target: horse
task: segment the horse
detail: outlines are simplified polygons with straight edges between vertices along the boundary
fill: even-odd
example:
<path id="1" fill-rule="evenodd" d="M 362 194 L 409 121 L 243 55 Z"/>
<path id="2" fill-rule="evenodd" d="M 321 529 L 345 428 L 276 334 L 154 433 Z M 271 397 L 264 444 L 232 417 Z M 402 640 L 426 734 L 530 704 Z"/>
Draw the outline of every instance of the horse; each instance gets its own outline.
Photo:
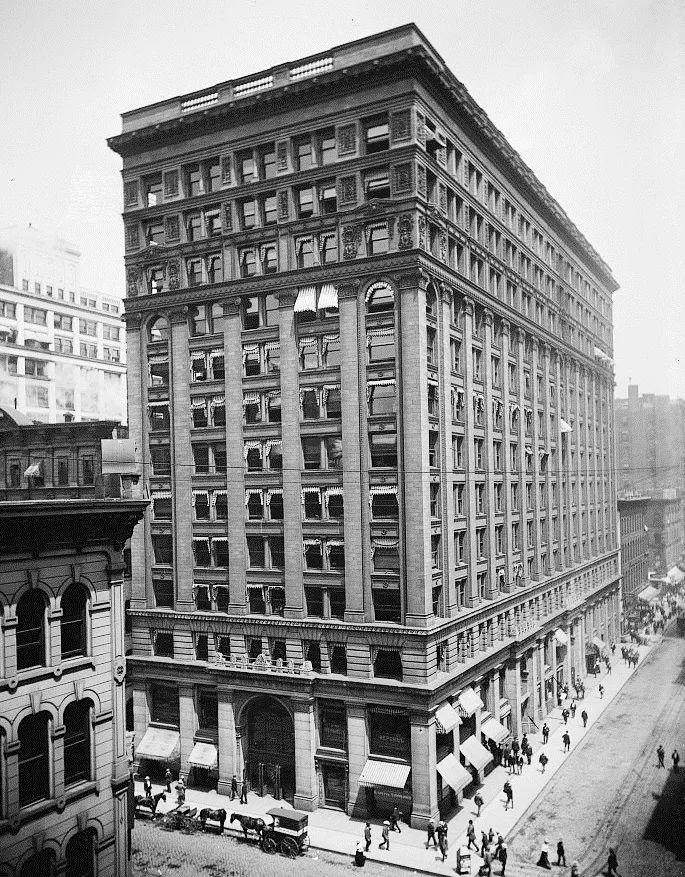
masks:
<path id="1" fill-rule="evenodd" d="M 203 830 L 207 829 L 206 828 L 205 824 L 208 819 L 219 823 L 219 833 L 223 833 L 224 829 L 224 825 L 227 817 L 227 811 L 222 808 L 216 810 L 209 808 L 202 808 L 199 813 L 199 819 Z"/>
<path id="2" fill-rule="evenodd" d="M 252 816 L 245 814 L 235 812 L 231 814 L 230 823 L 231 825 L 236 820 L 240 822 L 244 835 L 246 841 L 248 838 L 248 831 L 251 830 L 255 831 L 260 839 L 266 827 L 266 822 L 261 818 Z"/>
<path id="3" fill-rule="evenodd" d="M 161 792 L 151 796 L 135 795 L 134 800 L 136 810 L 139 808 L 145 808 L 150 810 L 153 817 L 156 815 L 156 810 L 160 800 L 166 801 L 166 792 Z"/>

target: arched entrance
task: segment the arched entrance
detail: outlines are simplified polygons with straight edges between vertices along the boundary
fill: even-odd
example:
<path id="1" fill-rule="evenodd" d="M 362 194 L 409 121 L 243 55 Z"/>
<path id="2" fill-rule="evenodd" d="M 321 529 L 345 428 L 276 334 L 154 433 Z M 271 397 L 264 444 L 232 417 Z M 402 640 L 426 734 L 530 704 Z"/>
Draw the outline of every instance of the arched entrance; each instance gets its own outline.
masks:
<path id="1" fill-rule="evenodd" d="M 251 701 L 246 708 L 247 752 L 243 755 L 251 789 L 261 794 L 268 794 L 278 798 L 284 798 L 292 803 L 295 790 L 295 751 L 293 719 L 284 706 L 275 698 L 268 696 L 262 696 Z"/>

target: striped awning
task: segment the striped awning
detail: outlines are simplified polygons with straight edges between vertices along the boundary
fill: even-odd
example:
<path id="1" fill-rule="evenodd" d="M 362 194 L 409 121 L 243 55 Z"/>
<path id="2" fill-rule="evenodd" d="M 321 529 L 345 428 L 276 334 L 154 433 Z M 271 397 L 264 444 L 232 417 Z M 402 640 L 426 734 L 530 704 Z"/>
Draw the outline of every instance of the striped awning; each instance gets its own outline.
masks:
<path id="1" fill-rule="evenodd" d="M 452 788 L 455 793 L 459 793 L 472 782 L 472 777 L 470 773 L 466 768 L 462 766 L 458 759 L 454 754 L 450 753 L 437 764 L 437 770 L 444 782 Z"/>
<path id="2" fill-rule="evenodd" d="M 318 306 L 319 310 L 337 308 L 338 306 L 338 295 L 336 287 L 329 283 L 322 285 L 319 297 Z"/>
<path id="3" fill-rule="evenodd" d="M 484 707 L 482 700 L 480 698 L 471 687 L 467 687 L 458 697 L 460 712 L 465 717 L 469 717 Z"/>
<path id="4" fill-rule="evenodd" d="M 481 770 L 494 759 L 492 755 L 474 736 L 470 736 L 460 743 L 460 752 L 471 765 L 477 770 Z"/>
<path id="5" fill-rule="evenodd" d="M 492 717 L 481 725 L 481 733 L 496 744 L 500 744 L 508 737 L 510 733 L 508 729 Z"/>
<path id="6" fill-rule="evenodd" d="M 436 722 L 441 733 L 447 733 L 457 726 L 462 723 L 457 712 L 450 702 L 446 702 L 437 709 L 435 714 Z"/>
<path id="7" fill-rule="evenodd" d="M 217 748 L 213 744 L 201 742 L 196 742 L 188 758 L 188 763 L 193 766 L 212 770 L 217 766 L 218 758 L 218 753 Z"/>
<path id="8" fill-rule="evenodd" d="M 162 761 L 169 761 L 177 757 L 180 746 L 180 736 L 179 732 L 167 729 L 152 727 L 148 727 L 140 743 L 135 750 L 136 757 Z"/>
<path id="9" fill-rule="evenodd" d="M 411 768 L 409 764 L 388 762 L 370 758 L 366 762 L 359 778 L 359 785 L 369 787 L 381 787 L 397 789 L 403 789 L 406 784 Z"/>
<path id="10" fill-rule="evenodd" d="M 298 288 L 298 293 L 294 307 L 294 313 L 309 312 L 316 312 L 316 288 L 312 286 Z"/>

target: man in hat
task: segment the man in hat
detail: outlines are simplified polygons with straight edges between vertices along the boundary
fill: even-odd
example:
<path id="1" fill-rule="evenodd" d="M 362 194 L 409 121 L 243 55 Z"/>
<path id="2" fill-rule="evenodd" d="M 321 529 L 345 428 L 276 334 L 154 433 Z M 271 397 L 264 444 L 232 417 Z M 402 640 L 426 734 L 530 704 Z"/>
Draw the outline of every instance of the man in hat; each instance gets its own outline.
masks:
<path id="1" fill-rule="evenodd" d="M 165 775 L 164 775 L 166 786 L 166 792 L 171 795 L 171 787 L 172 775 L 171 770 L 167 767 L 165 771 Z"/>
<path id="2" fill-rule="evenodd" d="M 473 820 L 469 820 L 466 833 L 468 842 L 467 845 L 467 849 L 470 849 L 472 844 L 475 851 L 478 852 L 478 848 L 476 840 L 476 834 L 475 827 L 473 823 Z"/>
<path id="3" fill-rule="evenodd" d="M 390 823 L 387 819 L 383 822 L 382 835 L 382 840 L 379 845 L 379 849 L 385 849 L 389 851 L 389 839 Z"/>
<path id="4" fill-rule="evenodd" d="M 549 861 L 549 851 L 547 842 L 545 841 L 542 845 L 540 856 L 536 864 L 541 867 L 551 871 L 551 865 Z"/>
<path id="5" fill-rule="evenodd" d="M 152 785 L 150 777 L 146 776 L 143 783 L 143 789 L 145 797 L 148 798 L 152 797 Z"/>
<path id="6" fill-rule="evenodd" d="M 557 860 L 556 865 L 559 866 L 564 865 L 562 866 L 566 867 L 566 861 L 564 844 L 562 839 L 559 839 L 557 846 Z"/>
<path id="7" fill-rule="evenodd" d="M 240 797 L 240 803 L 248 804 L 248 785 L 247 772 L 243 770 L 243 776 Z"/>
<path id="8" fill-rule="evenodd" d="M 657 747 L 658 767 L 661 768 L 665 768 L 664 760 L 665 754 L 665 750 L 661 744 Z"/>
<path id="9" fill-rule="evenodd" d="M 364 833 L 365 847 L 365 852 L 368 852 L 371 845 L 372 839 L 371 826 L 368 820 L 365 825 Z"/>
<path id="10" fill-rule="evenodd" d="M 617 870 L 618 862 L 616 853 L 614 848 L 610 848 L 607 863 L 607 877 L 614 877 L 614 875 L 617 875 Z"/>
<path id="11" fill-rule="evenodd" d="M 543 745 L 546 745 L 548 743 L 550 730 L 546 722 L 545 722 L 542 727 Z"/>
<path id="12" fill-rule="evenodd" d="M 562 739 L 564 747 L 564 753 L 570 752 L 570 747 L 571 741 L 570 736 L 567 731 L 563 734 Z"/>
<path id="13" fill-rule="evenodd" d="M 432 821 L 429 821 L 426 829 L 427 833 L 427 837 L 426 848 L 433 844 L 434 848 L 437 848 L 437 842 L 435 834 L 435 827 Z"/>
<path id="14" fill-rule="evenodd" d="M 477 792 L 473 800 L 477 808 L 477 812 L 476 815 L 478 819 L 480 816 L 481 809 L 484 803 L 484 801 L 480 793 L 481 792 Z"/>
<path id="15" fill-rule="evenodd" d="M 511 804 L 513 810 L 513 790 L 511 785 L 508 780 L 504 782 L 503 790 L 506 796 L 505 810 L 507 810 L 510 804 Z"/>
<path id="16" fill-rule="evenodd" d="M 502 842 L 499 847 L 499 852 L 498 857 L 501 863 L 502 867 L 501 873 L 502 877 L 504 877 L 507 862 L 508 854 L 506 843 Z"/>
<path id="17" fill-rule="evenodd" d="M 392 812 L 390 819 L 390 827 L 392 831 L 397 831 L 401 834 L 401 830 L 399 826 L 399 822 L 401 818 L 401 814 L 399 810 L 397 805 L 395 805 Z"/>
<path id="18" fill-rule="evenodd" d="M 233 773 L 231 781 L 231 793 L 230 800 L 233 801 L 238 795 L 238 785 L 237 776 Z"/>
<path id="19" fill-rule="evenodd" d="M 586 710 L 584 708 L 581 714 L 581 718 L 583 722 L 584 729 L 587 725 L 588 718 L 588 714 Z"/>

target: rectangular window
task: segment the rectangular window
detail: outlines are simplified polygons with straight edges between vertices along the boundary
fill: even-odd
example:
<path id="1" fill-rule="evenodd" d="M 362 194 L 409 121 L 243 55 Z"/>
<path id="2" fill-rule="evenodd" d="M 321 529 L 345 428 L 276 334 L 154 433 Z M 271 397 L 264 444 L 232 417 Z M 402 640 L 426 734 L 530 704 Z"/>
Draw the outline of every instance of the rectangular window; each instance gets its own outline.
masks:
<path id="1" fill-rule="evenodd" d="M 371 466 L 375 468 L 380 467 L 384 467 L 397 468 L 397 441 L 395 432 L 386 432 L 382 433 L 371 433 L 369 436 L 369 442 L 371 461 Z"/>

